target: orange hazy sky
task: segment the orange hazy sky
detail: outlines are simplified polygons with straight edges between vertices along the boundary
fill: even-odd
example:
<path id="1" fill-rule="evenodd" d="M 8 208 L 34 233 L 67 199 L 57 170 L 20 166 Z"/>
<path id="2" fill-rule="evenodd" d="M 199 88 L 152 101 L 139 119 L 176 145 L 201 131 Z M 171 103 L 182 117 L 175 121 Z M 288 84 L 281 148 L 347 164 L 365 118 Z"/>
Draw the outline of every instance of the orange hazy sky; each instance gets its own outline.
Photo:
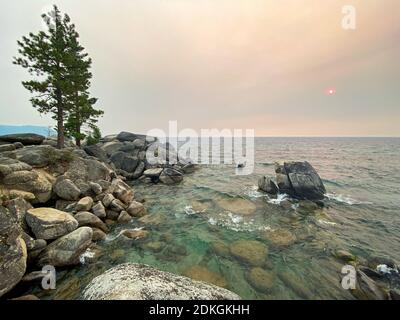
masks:
<path id="1" fill-rule="evenodd" d="M 0 105 L 1 111 L 0 124 L 53 124 L 48 117 L 41 117 L 30 105 L 28 92 L 19 84 L 28 75 L 10 62 L 17 49 L 16 40 L 29 32 L 42 28 L 40 14 L 54 2 L 71 17 L 81 35 L 81 41 L 93 59 L 93 94 L 99 98 L 98 106 L 107 112 L 99 125 L 105 134 L 123 130 L 142 132 L 155 128 L 167 129 L 169 120 L 177 120 L 180 128 L 192 128 L 196 130 L 211 128 L 253 128 L 259 136 L 400 136 L 400 1 L 396 0 L 203 0 L 86 0 L 44 1 L 43 0 L 3 1 L 0 16 Z M 343 5 L 354 5 L 357 15 L 356 30 L 344 30 L 341 25 Z M 330 95 L 325 92 L 332 87 L 335 92 Z"/>

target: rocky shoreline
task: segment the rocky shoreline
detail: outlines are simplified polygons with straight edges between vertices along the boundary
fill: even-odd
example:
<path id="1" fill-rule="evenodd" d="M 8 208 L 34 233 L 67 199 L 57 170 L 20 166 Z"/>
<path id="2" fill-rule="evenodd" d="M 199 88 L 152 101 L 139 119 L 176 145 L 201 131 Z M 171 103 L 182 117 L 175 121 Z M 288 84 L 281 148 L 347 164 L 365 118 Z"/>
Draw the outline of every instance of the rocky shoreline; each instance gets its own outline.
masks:
<path id="1" fill-rule="evenodd" d="M 8 299 L 18 298 L 15 289 L 20 283 L 36 285 L 45 275 L 40 268 L 49 265 L 62 268 L 70 268 L 80 263 L 87 253 L 94 259 L 101 249 L 96 243 L 105 239 L 110 229 L 115 224 L 123 225 L 133 219 L 146 219 L 147 211 L 142 198 L 135 195 L 134 190 L 129 184 L 129 180 L 138 180 L 143 183 L 159 183 L 170 185 L 182 182 L 184 175 L 192 173 L 197 167 L 189 160 L 179 158 L 174 150 L 167 144 L 162 144 L 152 137 L 125 132 L 105 137 L 98 144 L 77 148 L 72 145 L 62 150 L 55 149 L 55 140 L 36 135 L 12 135 L 0 137 L 0 297 Z M 161 271 L 141 264 L 125 264 L 111 269 L 93 280 L 84 291 L 83 298 L 88 299 L 239 299 L 237 295 L 225 289 Z M 273 196 L 288 194 L 294 202 L 287 200 L 289 207 L 298 200 L 302 206 L 313 208 L 324 205 L 325 187 L 315 169 L 307 162 L 288 162 L 275 165 L 276 179 L 261 177 L 258 183 L 259 189 Z M 398 281 L 398 266 L 395 262 L 380 257 L 364 261 L 343 250 L 338 250 L 335 254 L 336 258 L 355 267 L 358 275 L 357 288 L 352 291 L 354 297 L 361 299 L 399 299 L 398 291 L 389 288 L 392 281 Z M 268 250 L 262 243 L 255 241 L 237 241 L 228 250 L 233 257 L 252 267 L 247 277 L 252 286 L 267 290 L 271 284 L 269 276 L 260 266 L 264 265 Z M 149 231 L 145 229 L 123 229 L 119 235 L 134 241 L 147 236 Z M 291 235 L 274 233 L 272 240 L 279 244 L 291 242 Z M 148 150 L 154 150 L 154 156 L 165 155 L 158 164 L 147 160 Z M 122 280 L 127 278 L 139 280 L 128 285 Z M 175 281 L 181 284 L 177 292 L 174 286 Z M 156 291 L 160 287 L 165 288 L 162 292 Z"/>

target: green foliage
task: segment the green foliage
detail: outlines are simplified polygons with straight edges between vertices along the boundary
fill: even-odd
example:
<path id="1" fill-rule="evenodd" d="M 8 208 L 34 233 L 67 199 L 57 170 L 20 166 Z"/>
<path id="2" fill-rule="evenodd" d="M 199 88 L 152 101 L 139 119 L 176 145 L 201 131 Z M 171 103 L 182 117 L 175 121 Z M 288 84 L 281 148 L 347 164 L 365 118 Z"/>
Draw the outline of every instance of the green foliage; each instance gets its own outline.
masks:
<path id="1" fill-rule="evenodd" d="M 41 16 L 47 25 L 47 31 L 40 31 L 36 34 L 32 33 L 18 41 L 19 51 L 19 56 L 14 58 L 13 63 L 27 69 L 33 79 L 22 83 L 24 87 L 32 93 L 31 104 L 41 113 L 50 113 L 53 119 L 57 121 L 58 141 L 58 147 L 62 149 L 64 142 L 64 125 L 68 136 L 74 137 L 78 142 L 86 136 L 81 131 L 82 125 L 92 126 L 97 122 L 97 118 L 104 113 L 99 110 L 92 108 L 98 99 L 90 97 L 89 90 L 92 76 L 90 69 L 92 61 L 79 42 L 79 35 L 76 30 L 68 15 L 63 15 L 55 5 L 52 11 Z"/>
<path id="2" fill-rule="evenodd" d="M 75 158 L 75 155 L 71 149 L 67 149 L 59 150 L 52 148 L 45 148 L 43 151 L 45 156 L 48 161 L 49 166 L 55 165 L 60 163 L 64 164 L 72 162 Z"/>
<path id="3" fill-rule="evenodd" d="M 94 126 L 92 132 L 88 135 L 86 141 L 87 145 L 93 145 L 99 142 L 99 141 L 101 137 L 101 133 L 99 128 Z"/>

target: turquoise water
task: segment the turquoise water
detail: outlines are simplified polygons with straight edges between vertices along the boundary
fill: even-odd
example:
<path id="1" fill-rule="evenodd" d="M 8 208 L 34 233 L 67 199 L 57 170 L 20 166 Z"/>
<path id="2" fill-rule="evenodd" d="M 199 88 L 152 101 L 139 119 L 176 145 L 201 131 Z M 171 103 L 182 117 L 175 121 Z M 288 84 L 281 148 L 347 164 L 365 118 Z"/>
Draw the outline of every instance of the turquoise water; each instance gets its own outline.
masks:
<path id="1" fill-rule="evenodd" d="M 256 138 L 256 165 L 253 174 L 246 176 L 236 176 L 232 165 L 201 166 L 195 173 L 185 176 L 184 182 L 177 186 L 153 185 L 134 183 L 133 187 L 136 193 L 144 197 L 149 214 L 144 223 L 134 219 L 130 224 L 115 226 L 105 241 L 98 243 L 103 255 L 94 263 L 88 263 L 60 273 L 57 290 L 49 294 L 38 294 L 45 298 L 78 298 L 82 289 L 92 278 L 112 266 L 124 262 L 139 262 L 148 264 L 164 270 L 205 280 L 230 289 L 246 299 L 353 299 L 352 295 L 340 286 L 342 263 L 334 255 L 335 251 L 341 249 L 349 251 L 361 260 L 376 256 L 388 256 L 400 262 L 399 242 L 400 238 L 400 139 L 394 138 Z M 262 175 L 274 176 L 274 162 L 280 160 L 307 160 L 313 165 L 323 179 L 327 192 L 324 208 L 311 208 L 295 204 L 282 206 L 281 199 L 272 199 L 257 191 L 257 180 Z M 268 274 L 268 288 L 256 288 L 248 275 L 254 267 L 232 255 L 231 248 L 240 240 L 255 240 L 268 248 L 267 260 L 259 267 Z M 143 228 L 151 232 L 147 238 L 139 240 L 129 240 L 117 236 L 123 228 Z M 282 236 L 278 239 L 270 236 L 277 233 Z"/>

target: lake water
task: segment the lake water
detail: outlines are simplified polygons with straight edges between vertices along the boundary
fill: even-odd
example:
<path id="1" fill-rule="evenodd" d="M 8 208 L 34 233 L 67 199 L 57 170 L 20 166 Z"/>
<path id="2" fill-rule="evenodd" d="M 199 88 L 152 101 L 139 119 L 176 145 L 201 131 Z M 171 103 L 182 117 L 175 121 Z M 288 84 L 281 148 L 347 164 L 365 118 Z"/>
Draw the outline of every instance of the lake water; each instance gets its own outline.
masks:
<path id="1" fill-rule="evenodd" d="M 255 138 L 255 169 L 251 175 L 239 176 L 232 165 L 214 165 L 202 166 L 194 173 L 185 176 L 183 183 L 175 186 L 134 184 L 135 192 L 144 197 L 149 214 L 145 224 L 135 220 L 128 224 L 115 226 L 105 240 L 99 243 L 103 253 L 96 263 L 86 263 L 71 270 L 61 271 L 56 291 L 46 295 L 41 294 L 42 298 L 78 298 L 82 289 L 92 278 L 114 265 L 126 262 L 137 262 L 149 264 L 160 269 L 205 280 L 230 289 L 246 299 L 353 299 L 352 295 L 340 286 L 342 262 L 334 257 L 334 252 L 341 249 L 349 251 L 360 259 L 367 259 L 372 256 L 388 256 L 400 262 L 400 138 Z M 311 208 L 297 205 L 281 206 L 282 197 L 273 199 L 257 191 L 257 179 L 263 175 L 274 177 L 274 162 L 284 160 L 309 161 L 321 176 L 327 190 L 324 208 Z M 252 262 L 242 260 L 231 254 L 232 249 L 239 241 L 251 250 L 255 240 L 268 249 L 267 259 L 256 269 L 265 271 L 268 276 L 251 280 Z M 151 231 L 148 238 L 139 240 L 127 240 L 117 235 L 122 229 L 138 227 Z M 266 282 L 267 288 L 254 285 L 257 280 Z"/>

